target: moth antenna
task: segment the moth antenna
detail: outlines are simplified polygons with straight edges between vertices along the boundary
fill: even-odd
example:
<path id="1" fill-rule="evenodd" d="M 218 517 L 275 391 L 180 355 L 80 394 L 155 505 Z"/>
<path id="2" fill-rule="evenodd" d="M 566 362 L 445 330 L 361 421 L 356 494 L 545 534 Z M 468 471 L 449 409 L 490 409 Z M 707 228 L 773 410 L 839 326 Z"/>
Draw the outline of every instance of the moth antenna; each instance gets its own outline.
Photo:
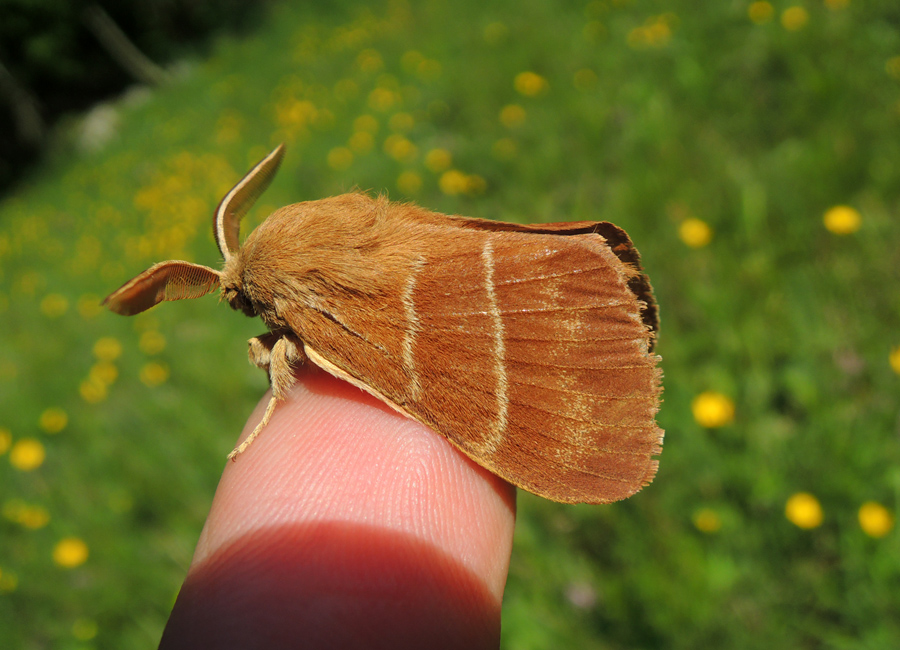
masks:
<path id="1" fill-rule="evenodd" d="M 252 168 L 223 198 L 215 211 L 213 225 L 214 235 L 219 249 L 226 263 L 232 255 L 240 249 L 239 237 L 240 222 L 261 195 L 268 187 L 276 174 L 285 154 L 285 145 L 282 143 Z"/>
<path id="2" fill-rule="evenodd" d="M 133 315 L 144 311 L 163 301 L 168 301 L 197 298 L 206 295 L 218 287 L 220 282 L 220 272 L 208 267 L 183 261 L 165 261 L 156 264 L 127 282 L 104 299 L 102 303 L 112 311 L 124 315 Z"/>

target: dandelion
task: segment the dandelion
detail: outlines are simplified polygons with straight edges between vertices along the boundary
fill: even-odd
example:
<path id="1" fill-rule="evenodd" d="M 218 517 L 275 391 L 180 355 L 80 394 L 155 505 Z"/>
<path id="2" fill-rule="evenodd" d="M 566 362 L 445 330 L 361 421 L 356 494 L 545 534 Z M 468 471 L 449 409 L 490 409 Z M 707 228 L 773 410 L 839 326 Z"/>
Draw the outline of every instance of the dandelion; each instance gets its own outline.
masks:
<path id="1" fill-rule="evenodd" d="M 89 378 L 94 381 L 101 383 L 108 386 L 115 382 L 118 376 L 118 369 L 114 364 L 102 361 L 93 365 L 89 372 Z"/>
<path id="2" fill-rule="evenodd" d="M 69 304 L 68 299 L 60 294 L 52 293 L 44 297 L 40 304 L 40 310 L 45 317 L 53 319 L 58 318 L 67 312 Z"/>
<path id="3" fill-rule="evenodd" d="M 493 143 L 491 151 L 494 157 L 499 160 L 510 160 L 514 158 L 518 151 L 518 147 L 515 141 L 511 138 L 500 138 Z"/>
<path id="4" fill-rule="evenodd" d="M 56 407 L 52 407 L 43 411 L 39 418 L 39 425 L 46 433 L 53 434 L 58 433 L 67 427 L 68 419 L 67 413 L 63 409 Z"/>
<path id="5" fill-rule="evenodd" d="M 692 248 L 701 248 L 707 246 L 710 242 L 712 238 L 713 232 L 710 226 L 704 221 L 695 217 L 690 217 L 681 222 L 679 226 L 679 237 L 686 245 Z"/>
<path id="6" fill-rule="evenodd" d="M 864 533 L 874 538 L 880 538 L 885 536 L 892 530 L 894 523 L 894 517 L 890 511 L 882 505 L 876 502 L 869 501 L 863 504 L 860 508 L 858 514 L 859 523 Z"/>
<path id="7" fill-rule="evenodd" d="M 12 445 L 10 452 L 10 464 L 21 471 L 31 471 L 38 468 L 43 464 L 46 454 L 44 446 L 41 442 L 33 438 L 22 438 Z"/>
<path id="8" fill-rule="evenodd" d="M 82 381 L 79 387 L 79 393 L 84 401 L 91 404 L 95 404 L 105 400 L 108 394 L 108 385 L 101 380 L 94 376 L 89 375 L 89 377 Z"/>
<path id="9" fill-rule="evenodd" d="M 167 381 L 169 377 L 169 368 L 164 364 L 155 362 L 151 362 L 144 365 L 140 372 L 140 380 L 149 387 L 155 387 Z"/>
<path id="10" fill-rule="evenodd" d="M 395 132 L 406 133 L 413 129 L 415 121 L 411 114 L 404 112 L 394 114 L 389 120 L 388 123 L 389 128 Z"/>
<path id="11" fill-rule="evenodd" d="M 850 0 L 825 0 L 825 5 L 831 10 L 838 10 L 846 8 L 849 4 Z"/>
<path id="12" fill-rule="evenodd" d="M 721 519 L 715 511 L 709 508 L 701 508 L 695 512 L 692 518 L 695 527 L 700 531 L 709 534 L 711 534 L 719 531 L 722 524 Z"/>
<path id="13" fill-rule="evenodd" d="M 401 66 L 406 73 L 413 73 L 417 71 L 418 67 L 426 58 L 419 52 L 415 50 L 411 50 L 406 52 L 402 55 L 400 60 Z"/>
<path id="14" fill-rule="evenodd" d="M 376 133 L 379 128 L 379 121 L 371 115 L 365 114 L 356 118 L 353 123 L 353 130 L 359 132 L 366 132 L 372 134 Z"/>
<path id="15" fill-rule="evenodd" d="M 12 443 L 12 434 L 10 430 L 4 427 L 0 427 L 0 455 L 6 453 L 9 449 Z"/>
<path id="16" fill-rule="evenodd" d="M 889 59 L 888 60 L 885 65 L 885 68 L 888 75 L 895 79 L 900 80 L 900 56 L 896 56 Z"/>
<path id="17" fill-rule="evenodd" d="M 509 31 L 508 27 L 503 22 L 494 22 L 489 24 L 484 28 L 483 35 L 485 41 L 491 45 L 498 45 L 504 41 Z"/>
<path id="18" fill-rule="evenodd" d="M 55 546 L 52 553 L 53 562 L 62 568 L 74 568 L 84 564 L 89 555 L 89 549 L 85 542 L 79 538 L 75 537 L 67 537 L 59 541 Z"/>
<path id="19" fill-rule="evenodd" d="M 440 77 L 442 73 L 442 66 L 440 62 L 432 59 L 425 59 L 417 66 L 417 73 L 420 79 L 427 82 L 434 81 Z"/>
<path id="20" fill-rule="evenodd" d="M 93 348 L 93 353 L 96 358 L 102 361 L 107 361 L 111 362 L 116 360 L 121 355 L 122 349 L 122 345 L 117 339 L 110 337 L 103 337 L 96 342 Z"/>
<path id="21" fill-rule="evenodd" d="M 452 163 L 452 154 L 446 149 L 437 148 L 429 151 L 425 157 L 425 166 L 431 171 L 435 173 L 439 173 L 448 169 Z"/>
<path id="22" fill-rule="evenodd" d="M 352 165 L 354 158 L 353 153 L 347 147 L 335 147 L 327 155 L 327 162 L 328 166 L 337 171 L 342 171 L 347 169 Z"/>
<path id="23" fill-rule="evenodd" d="M 412 162 L 418 155 L 418 150 L 417 146 L 400 134 L 393 134 L 385 140 L 383 148 L 386 153 L 396 160 L 402 162 Z"/>
<path id="24" fill-rule="evenodd" d="M 838 205 L 827 210 L 824 215 L 823 220 L 826 229 L 837 235 L 847 235 L 856 232 L 861 226 L 861 216 L 859 212 L 853 208 L 845 205 Z"/>
<path id="25" fill-rule="evenodd" d="M 374 138 L 371 132 L 365 131 L 355 131 L 348 141 L 348 146 L 355 154 L 365 154 L 370 152 L 374 146 Z"/>
<path id="26" fill-rule="evenodd" d="M 793 6 L 784 10 L 781 16 L 781 22 L 783 27 L 789 31 L 797 31 L 805 27 L 809 19 L 809 15 L 806 9 L 800 6 Z"/>
<path id="27" fill-rule="evenodd" d="M 439 180 L 439 187 L 443 193 L 451 196 L 460 194 L 464 192 L 466 187 L 466 175 L 462 172 L 454 168 L 443 173 Z"/>
<path id="28" fill-rule="evenodd" d="M 595 87 L 598 81 L 598 76 L 592 69 L 584 68 L 575 72 L 573 79 L 573 84 L 576 89 L 582 91 Z"/>
<path id="29" fill-rule="evenodd" d="M 151 356 L 162 352 L 166 346 L 166 339 L 158 330 L 145 330 L 140 337 L 138 347 L 146 355 Z"/>
<path id="30" fill-rule="evenodd" d="M 889 355 L 889 362 L 894 372 L 900 375 L 900 346 L 895 346 L 897 347 L 893 347 Z M 0 430 L 0 435 L 2 435 L 2 430 Z"/>
<path id="31" fill-rule="evenodd" d="M 98 625 L 95 620 L 84 618 L 78 618 L 73 623 L 71 633 L 78 641 L 89 641 L 97 636 L 99 629 Z"/>
<path id="32" fill-rule="evenodd" d="M 397 102 L 397 98 L 394 92 L 388 88 L 378 87 L 371 91 L 368 97 L 368 105 L 373 109 L 382 112 L 390 110 Z"/>
<path id="33" fill-rule="evenodd" d="M 401 173 L 396 181 L 398 189 L 405 194 L 410 195 L 416 194 L 421 189 L 422 183 L 422 178 L 417 172 L 408 170 Z"/>
<path id="34" fill-rule="evenodd" d="M 504 107 L 500 113 L 500 123 L 507 128 L 515 128 L 520 126 L 525 122 L 526 116 L 526 110 L 517 104 L 511 104 Z"/>
<path id="35" fill-rule="evenodd" d="M 583 36 L 586 40 L 594 42 L 602 40 L 607 34 L 607 28 L 600 20 L 593 20 L 586 23 L 582 31 Z"/>
<path id="36" fill-rule="evenodd" d="M 812 529 L 821 525 L 823 521 L 823 511 L 818 499 L 811 494 L 804 492 L 794 493 L 788 500 L 785 509 L 785 515 L 789 521 L 800 528 L 805 529 Z"/>
<path id="37" fill-rule="evenodd" d="M 750 4 L 748 8 L 748 16 L 753 23 L 758 24 L 763 24 L 771 20 L 774 14 L 774 8 L 769 2 L 763 1 L 758 1 Z"/>
<path id="38" fill-rule="evenodd" d="M 4 569 L 0 569 L 0 592 L 4 592 L 8 593 L 16 590 L 18 583 L 18 578 L 15 573 Z"/>
<path id="39" fill-rule="evenodd" d="M 101 298 L 93 294 L 85 294 L 80 296 L 77 302 L 76 307 L 79 314 L 85 320 L 93 318 L 100 314 L 103 310 L 101 303 Z"/>
<path id="40" fill-rule="evenodd" d="M 42 528 L 48 524 L 50 519 L 50 514 L 45 508 L 38 506 L 27 505 L 19 512 L 16 520 L 22 527 L 32 530 L 36 530 Z"/>
<path id="41" fill-rule="evenodd" d="M 373 49 L 366 49 L 359 53 L 356 62 L 362 72 L 372 73 L 380 71 L 384 67 L 383 60 L 379 52 Z"/>
<path id="42" fill-rule="evenodd" d="M 707 391 L 696 396 L 692 402 L 692 410 L 694 418 L 700 425 L 706 428 L 718 428 L 729 424 L 734 420 L 735 409 L 733 401 L 723 394 L 712 391 Z"/>
<path id="43" fill-rule="evenodd" d="M 526 71 L 518 74 L 514 80 L 514 88 L 520 94 L 527 97 L 535 97 L 545 92 L 548 87 L 548 83 L 545 78 L 531 71 Z"/>

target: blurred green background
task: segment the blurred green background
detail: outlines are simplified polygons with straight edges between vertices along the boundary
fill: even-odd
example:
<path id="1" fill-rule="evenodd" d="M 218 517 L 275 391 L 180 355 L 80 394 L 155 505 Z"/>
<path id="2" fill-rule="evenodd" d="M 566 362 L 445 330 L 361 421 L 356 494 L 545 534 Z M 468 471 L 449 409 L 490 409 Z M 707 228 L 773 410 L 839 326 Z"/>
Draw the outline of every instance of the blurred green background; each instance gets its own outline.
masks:
<path id="1" fill-rule="evenodd" d="M 667 435 L 656 482 L 630 500 L 609 506 L 562 506 L 521 493 L 515 545 L 503 609 L 503 648 L 900 648 L 900 538 L 894 523 L 900 491 L 900 7 L 895 0 L 809 0 L 802 2 L 581 0 L 346 2 L 321 7 L 271 2 L 242 36 L 220 34 L 155 90 L 137 91 L 56 128 L 49 157 L 0 203 L 0 637 L 9 648 L 142 648 L 156 644 L 185 572 L 228 451 L 266 385 L 265 375 L 245 362 L 245 341 L 262 327 L 207 298 L 124 319 L 99 310 L 102 296 L 157 260 L 179 258 L 218 267 L 209 219 L 219 197 L 278 141 L 289 144 L 285 165 L 248 220 L 254 225 L 275 207 L 361 187 L 450 213 L 519 221 L 610 220 L 626 228 L 641 251 L 661 306 L 665 402 L 658 418 Z"/>

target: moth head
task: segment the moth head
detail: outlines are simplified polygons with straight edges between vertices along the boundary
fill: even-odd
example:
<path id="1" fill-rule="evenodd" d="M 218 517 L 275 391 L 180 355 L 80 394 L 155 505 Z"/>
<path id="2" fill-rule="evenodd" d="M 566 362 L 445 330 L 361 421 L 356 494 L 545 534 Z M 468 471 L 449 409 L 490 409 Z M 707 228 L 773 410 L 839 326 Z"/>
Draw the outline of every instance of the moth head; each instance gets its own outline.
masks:
<path id="1" fill-rule="evenodd" d="M 257 312 L 252 303 L 237 283 L 223 280 L 230 269 L 236 265 L 236 255 L 240 249 L 239 236 L 240 222 L 258 198 L 270 184 L 284 156 L 284 146 L 282 143 L 249 171 L 225 196 L 219 204 L 214 215 L 213 228 L 215 239 L 225 262 L 225 271 L 220 272 L 208 267 L 183 261 L 167 261 L 158 263 L 124 284 L 102 301 L 110 310 L 123 315 L 132 315 L 142 312 L 163 301 L 202 297 L 221 285 L 225 298 L 231 306 L 251 316 L 255 316 Z"/>

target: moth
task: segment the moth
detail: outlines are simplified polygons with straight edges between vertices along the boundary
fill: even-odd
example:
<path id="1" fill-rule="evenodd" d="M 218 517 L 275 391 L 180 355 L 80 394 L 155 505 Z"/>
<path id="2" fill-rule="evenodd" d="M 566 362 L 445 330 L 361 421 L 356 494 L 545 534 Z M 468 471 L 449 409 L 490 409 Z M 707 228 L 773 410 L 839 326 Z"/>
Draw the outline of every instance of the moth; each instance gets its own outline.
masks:
<path id="1" fill-rule="evenodd" d="M 355 193 L 290 205 L 276 210 L 240 244 L 240 221 L 272 180 L 285 154 L 281 144 L 249 171 L 221 201 L 214 214 L 214 234 L 225 264 L 221 271 L 184 261 L 161 261 L 123 285 L 103 301 L 112 312 L 131 316 L 164 301 L 197 298 L 219 289 L 231 308 L 262 319 L 269 331 L 249 341 L 249 360 L 267 372 L 273 391 L 260 425 L 228 457 L 234 459 L 258 436 L 294 383 L 294 368 L 309 362 L 381 399 L 396 410 L 432 428 L 478 464 L 523 489 L 557 502 L 607 503 L 626 498 L 650 483 L 656 474 L 663 433 L 655 421 L 661 394 L 661 372 L 653 350 L 658 328 L 658 310 L 637 251 L 625 231 L 607 221 L 525 225 L 434 213 L 416 206 Z"/>

